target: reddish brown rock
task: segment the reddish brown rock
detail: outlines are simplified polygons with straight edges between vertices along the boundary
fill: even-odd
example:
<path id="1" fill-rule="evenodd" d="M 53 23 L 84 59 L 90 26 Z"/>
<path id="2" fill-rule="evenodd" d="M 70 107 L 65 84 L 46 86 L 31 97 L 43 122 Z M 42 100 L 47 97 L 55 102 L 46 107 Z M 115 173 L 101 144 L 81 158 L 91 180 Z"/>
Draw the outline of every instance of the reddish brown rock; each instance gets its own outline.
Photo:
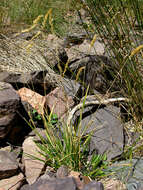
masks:
<path id="1" fill-rule="evenodd" d="M 27 102 L 35 109 L 36 109 L 39 114 L 43 114 L 44 112 L 45 97 L 29 89 L 24 87 L 25 88 L 21 88 L 19 91 L 18 89 L 18 94 L 19 94 L 22 100 L 23 101 Z"/>
<path id="2" fill-rule="evenodd" d="M 64 91 L 62 87 L 58 87 L 46 96 L 46 104 L 44 105 L 48 106 L 53 113 L 57 114 L 57 115 L 59 118 L 65 114 L 74 104 L 74 102 L 71 96 L 67 96 Z"/>

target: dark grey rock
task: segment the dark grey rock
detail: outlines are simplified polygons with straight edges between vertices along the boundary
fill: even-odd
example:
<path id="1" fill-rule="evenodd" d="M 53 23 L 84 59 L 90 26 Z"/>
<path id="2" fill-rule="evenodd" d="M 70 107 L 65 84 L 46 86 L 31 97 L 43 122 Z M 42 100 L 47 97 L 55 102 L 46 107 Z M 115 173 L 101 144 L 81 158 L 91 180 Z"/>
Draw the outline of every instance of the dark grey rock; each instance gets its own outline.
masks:
<path id="1" fill-rule="evenodd" d="M 83 189 L 81 190 L 104 190 L 104 187 L 102 183 L 100 182 L 93 181 L 89 183 L 90 184 L 85 185 Z"/>
<path id="2" fill-rule="evenodd" d="M 20 189 L 23 190 L 74 190 L 78 189 L 76 187 L 76 183 L 74 179 L 75 178 L 68 177 L 67 178 L 63 178 L 57 179 L 59 178 L 55 179 L 57 178 L 53 179 L 54 178 L 48 179 L 50 178 L 46 179 L 41 179 L 37 181 L 33 184 L 31 186 L 27 186 Z"/>
<path id="3" fill-rule="evenodd" d="M 14 125 L 17 117 L 16 115 L 16 111 L 19 109 L 20 105 L 20 98 L 18 94 L 16 92 L 12 87 L 11 85 L 7 83 L 2 83 L 1 81 L 0 86 L 0 139 L 3 139 L 9 132 Z"/>
<path id="4" fill-rule="evenodd" d="M 76 97 L 76 95 L 80 87 L 80 84 L 74 80 L 69 79 L 65 78 L 58 74 L 51 74 L 47 73 L 45 78 L 45 82 L 46 86 L 53 87 L 53 88 L 58 87 L 63 87 L 65 92 L 68 96 Z"/>
<path id="5" fill-rule="evenodd" d="M 16 174 L 18 170 L 18 163 L 16 159 L 16 155 L 14 153 L 5 151 L 0 151 L 0 179 L 4 179 L 5 178 L 10 177 Z"/>
<path id="6" fill-rule="evenodd" d="M 84 81 L 84 83 L 87 87 L 89 84 L 91 93 L 94 94 L 94 90 L 96 90 L 100 92 L 101 93 L 106 93 L 109 89 L 112 83 L 111 91 L 119 90 L 119 85 L 116 84 L 120 81 L 116 80 L 117 81 L 112 84 L 117 71 L 118 71 L 117 64 L 114 64 L 109 58 L 105 56 L 93 55 L 91 56 L 87 55 L 85 56 L 80 57 L 82 58 L 77 59 L 71 63 L 69 67 L 73 73 L 74 72 L 77 73 L 81 67 L 85 67 L 85 69 L 79 76 L 80 81 Z"/>
<path id="7" fill-rule="evenodd" d="M 27 115 L 23 108 L 19 95 L 17 93 L 10 84 L 2 82 L 0 82 L 0 141 L 5 139 L 7 143 L 8 142 L 11 142 L 12 144 L 19 140 L 23 140 L 21 139 L 24 138 L 24 134 L 28 128 L 26 130 L 26 121 L 25 123 L 22 117 L 24 117 L 26 120 L 28 116 Z"/>
<path id="8" fill-rule="evenodd" d="M 1 71 L 0 74 L 0 82 L 3 82 L 10 83 L 15 89 L 25 87 L 30 87 L 36 91 L 38 91 L 38 89 L 42 89 L 43 88 L 44 90 L 44 78 L 46 75 L 47 71 L 38 71 L 32 72 L 18 73 L 5 71 Z"/>
<path id="9" fill-rule="evenodd" d="M 63 78 L 62 85 L 65 91 L 65 93 L 69 96 L 73 96 L 71 97 L 75 98 L 79 90 L 81 85 L 77 82 L 77 81 L 65 78 Z"/>
<path id="10" fill-rule="evenodd" d="M 84 39 L 87 37 L 87 33 L 73 33 L 75 34 L 71 33 L 73 34 L 69 34 L 64 38 L 63 45 L 63 46 L 67 48 L 68 47 L 70 47 L 78 44 L 78 45 L 82 43 L 83 43 Z"/>
<path id="11" fill-rule="evenodd" d="M 87 125 L 88 127 L 85 133 L 86 134 L 93 132 L 92 135 L 90 145 L 90 154 L 96 150 L 97 153 L 100 154 L 106 153 L 108 161 L 122 154 L 123 150 L 124 143 L 123 130 L 123 126 L 120 120 L 120 109 L 114 106 L 111 105 L 109 106 L 97 109 L 97 107 L 93 106 L 89 106 L 85 108 L 83 112 L 82 117 L 81 125 L 83 129 L 83 131 Z M 75 122 L 77 122 L 79 118 L 79 111 L 75 114 L 74 119 L 75 117 Z"/>
<path id="12" fill-rule="evenodd" d="M 111 171 L 114 172 L 114 178 L 116 178 L 120 180 L 121 181 L 126 184 L 126 186 L 127 190 L 139 190 L 143 189 L 143 172 L 143 159 L 141 158 L 139 159 L 134 159 L 123 161 L 117 162 L 113 164 L 105 170 L 105 172 L 110 173 Z"/>

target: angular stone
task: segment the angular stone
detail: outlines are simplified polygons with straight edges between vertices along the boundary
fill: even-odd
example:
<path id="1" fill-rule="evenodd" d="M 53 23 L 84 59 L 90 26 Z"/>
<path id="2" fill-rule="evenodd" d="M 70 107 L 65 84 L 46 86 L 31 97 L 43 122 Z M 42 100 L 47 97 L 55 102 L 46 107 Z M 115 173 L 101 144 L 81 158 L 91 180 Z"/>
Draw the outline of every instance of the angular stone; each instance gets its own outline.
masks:
<path id="1" fill-rule="evenodd" d="M 41 179 L 37 181 L 33 184 L 29 187 L 31 188 L 27 188 L 27 190 L 46 190 L 44 189 L 49 190 L 75 190 L 77 189 L 75 180 L 73 179 L 75 178 L 67 177 L 65 178 L 58 178 L 52 179 L 54 178 L 50 179 L 49 178 L 47 179 L 42 179 L 44 180 Z"/>
<path id="2" fill-rule="evenodd" d="M 45 80 L 46 87 L 47 86 L 54 88 L 58 87 L 62 87 L 67 95 L 74 97 L 72 98 L 76 97 L 76 95 L 80 87 L 80 85 L 77 81 L 62 77 L 61 75 L 55 74 L 51 74 L 47 73 L 47 74 L 44 80 Z"/>
<path id="3" fill-rule="evenodd" d="M 0 179 L 4 179 L 5 178 L 10 177 L 16 174 L 18 170 L 18 162 L 17 162 L 15 154 L 11 152 L 4 151 L 0 151 Z"/>
<path id="4" fill-rule="evenodd" d="M 59 61 L 67 61 L 67 57 L 66 53 L 62 47 L 60 43 L 62 43 L 60 39 L 54 35 L 48 35 L 48 37 L 38 38 L 34 39 L 32 46 L 27 40 L 21 39 L 12 39 L 8 38 L 4 39 L 0 39 L 0 49 L 1 55 L 0 60 L 1 64 L 0 66 L 0 70 L 4 70 L 9 71 L 16 73 L 21 73 L 45 70 L 51 70 L 49 66 L 53 66 L 55 64 Z"/>
<path id="5" fill-rule="evenodd" d="M 32 72 L 18 73 L 7 71 L 1 71 L 0 74 L 0 80 L 1 82 L 5 82 L 9 83 L 16 89 L 24 87 L 28 87 L 35 90 L 36 91 L 40 92 L 44 91 L 44 78 L 46 75 L 47 71 L 38 71 Z"/>
<path id="6" fill-rule="evenodd" d="M 107 89 L 108 91 L 111 86 L 112 83 L 112 86 L 112 91 L 119 90 L 119 85 L 117 85 L 119 81 L 116 80 L 113 86 L 112 82 L 113 84 L 114 77 L 116 72 L 118 71 L 119 67 L 117 69 L 117 64 L 115 65 L 108 57 L 101 55 L 103 56 L 95 55 L 81 55 L 80 57 L 75 59 L 76 60 L 70 63 L 69 68 L 73 73 L 75 73 L 77 77 L 77 73 L 80 71 L 81 67 L 82 69 L 79 75 L 78 79 L 83 82 L 84 81 L 85 86 L 90 86 L 90 90 L 93 94 L 94 90 L 96 90 L 101 93 L 106 95 Z"/>
<path id="7" fill-rule="evenodd" d="M 102 183 L 100 182 L 93 181 L 89 183 L 90 184 L 85 185 L 83 189 L 81 190 L 104 190 L 104 187 Z"/>
<path id="8" fill-rule="evenodd" d="M 29 184 L 33 184 L 39 176 L 44 166 L 44 163 L 43 162 L 38 160 L 39 159 L 34 159 L 34 157 L 36 158 L 38 158 L 42 160 L 46 160 L 45 159 L 39 152 L 38 154 L 38 148 L 34 142 L 34 137 L 29 137 L 26 139 L 25 140 L 23 144 L 23 161 L 25 165 L 25 170 L 26 180 L 27 180 Z M 35 156 L 33 157 L 31 156 Z"/>
<path id="9" fill-rule="evenodd" d="M 10 130 L 14 127 L 17 116 L 16 112 L 19 110 L 20 106 L 20 98 L 16 92 L 10 84 L 6 83 L 0 82 L 0 139 L 2 139 L 8 134 Z"/>
<path id="10" fill-rule="evenodd" d="M 12 190 L 16 190 L 19 189 L 23 182 L 24 178 L 23 174 L 21 172 L 20 174 L 10 177 L 9 178 L 0 180 L 0 187 L 4 188 L 4 190 L 8 190 L 8 189 Z"/>
<path id="11" fill-rule="evenodd" d="M 106 153 L 108 161 L 122 154 L 123 150 L 124 142 L 123 130 L 123 126 L 120 120 L 120 109 L 117 107 L 111 105 L 103 108 L 99 108 L 98 111 L 96 107 L 92 106 L 85 107 L 84 112 L 83 110 L 81 125 L 83 129 L 84 130 L 86 126 L 89 126 L 85 132 L 85 134 L 87 134 L 91 132 L 93 132 L 91 139 L 90 146 L 90 152 L 91 154 L 94 150 L 95 151 L 99 154 L 101 154 Z M 77 112 L 76 115 L 75 120 L 78 121 L 79 116 L 79 112 Z"/>
<path id="12" fill-rule="evenodd" d="M 60 178 L 67 177 L 69 173 L 69 170 L 67 166 L 63 165 L 59 168 L 58 169 L 56 175 L 57 178 Z"/>
<path id="13" fill-rule="evenodd" d="M 95 42 L 91 47 L 90 43 L 92 43 L 88 40 L 86 39 L 79 45 L 74 45 L 73 47 L 69 48 L 66 49 L 67 54 L 70 61 L 73 61 L 81 58 L 81 56 L 90 55 L 104 55 L 105 51 L 105 49 L 104 44 L 99 42 L 98 40 L 96 41 Z"/>
<path id="14" fill-rule="evenodd" d="M 45 97 L 27 88 L 24 87 L 19 90 L 18 91 L 19 96 L 20 96 L 22 101 L 28 102 L 34 109 L 36 109 L 39 114 L 43 114 L 44 112 Z"/>
<path id="15" fill-rule="evenodd" d="M 74 105 L 74 102 L 71 96 L 67 96 L 66 93 L 65 93 L 63 88 L 57 88 L 54 90 L 46 96 L 46 101 L 45 106 L 48 106 L 53 113 L 57 114 L 57 115 L 59 118 L 65 114 L 68 110 L 69 109 Z"/>

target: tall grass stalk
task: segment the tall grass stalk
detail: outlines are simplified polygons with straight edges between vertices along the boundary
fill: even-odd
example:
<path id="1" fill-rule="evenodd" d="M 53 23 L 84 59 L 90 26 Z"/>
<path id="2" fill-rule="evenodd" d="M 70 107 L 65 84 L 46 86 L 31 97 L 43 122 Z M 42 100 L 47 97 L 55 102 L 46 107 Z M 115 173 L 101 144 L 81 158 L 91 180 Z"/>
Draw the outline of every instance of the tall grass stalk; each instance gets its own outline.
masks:
<path id="1" fill-rule="evenodd" d="M 101 38 L 106 47 L 106 51 L 114 63 L 117 64 L 119 69 L 115 77 L 115 80 L 120 80 L 120 88 L 124 91 L 124 95 L 131 99 L 130 108 L 132 114 L 138 119 L 142 119 L 143 108 L 142 104 L 143 100 L 143 93 L 142 70 L 142 50 L 135 55 L 131 56 L 134 49 L 138 47 L 141 43 L 142 35 L 141 37 L 142 19 L 143 11 L 142 6 L 143 8 L 143 2 L 137 0 L 131 1 L 133 0 L 113 0 L 109 1 L 105 0 L 99 1 L 101 0 L 85 0 L 84 6 L 89 13 L 91 17 L 95 30 Z"/>
<path id="2" fill-rule="evenodd" d="M 9 18 L 10 20 L 10 26 L 17 25 L 17 29 L 19 32 L 19 27 L 22 23 L 24 26 L 22 27 L 27 27 L 27 25 L 32 25 L 34 20 L 40 15 L 46 15 L 46 14 L 48 10 L 52 10 L 52 14 L 48 14 L 51 18 L 51 15 L 52 15 L 52 19 L 51 19 L 49 19 L 52 23 L 48 22 L 44 23 L 46 32 L 51 32 L 50 24 L 54 25 L 54 33 L 55 33 L 59 36 L 63 36 L 68 30 L 69 26 L 68 19 L 66 18 L 68 14 L 71 10 L 74 12 L 75 4 L 77 4 L 76 2 L 69 0 L 20 0 L 1 0 L 0 3 L 0 24 L 1 28 L 8 24 L 4 21 Z"/>

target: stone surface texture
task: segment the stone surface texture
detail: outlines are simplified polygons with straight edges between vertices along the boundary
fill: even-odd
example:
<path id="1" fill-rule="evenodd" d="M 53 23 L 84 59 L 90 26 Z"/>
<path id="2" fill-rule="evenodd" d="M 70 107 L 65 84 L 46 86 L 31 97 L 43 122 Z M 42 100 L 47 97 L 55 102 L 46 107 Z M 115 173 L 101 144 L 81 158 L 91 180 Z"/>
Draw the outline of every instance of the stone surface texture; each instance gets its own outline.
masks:
<path id="1" fill-rule="evenodd" d="M 34 159 L 37 157 L 38 158 L 44 160 L 44 157 L 39 154 L 41 153 L 38 153 L 38 148 L 34 142 L 34 137 L 29 137 L 26 139 L 25 140 L 23 144 L 23 161 L 25 165 L 25 172 L 26 178 L 29 184 L 33 184 L 37 179 L 39 177 L 44 166 L 44 163 L 41 161 Z M 35 157 L 35 158 L 32 158 L 32 156 Z"/>

